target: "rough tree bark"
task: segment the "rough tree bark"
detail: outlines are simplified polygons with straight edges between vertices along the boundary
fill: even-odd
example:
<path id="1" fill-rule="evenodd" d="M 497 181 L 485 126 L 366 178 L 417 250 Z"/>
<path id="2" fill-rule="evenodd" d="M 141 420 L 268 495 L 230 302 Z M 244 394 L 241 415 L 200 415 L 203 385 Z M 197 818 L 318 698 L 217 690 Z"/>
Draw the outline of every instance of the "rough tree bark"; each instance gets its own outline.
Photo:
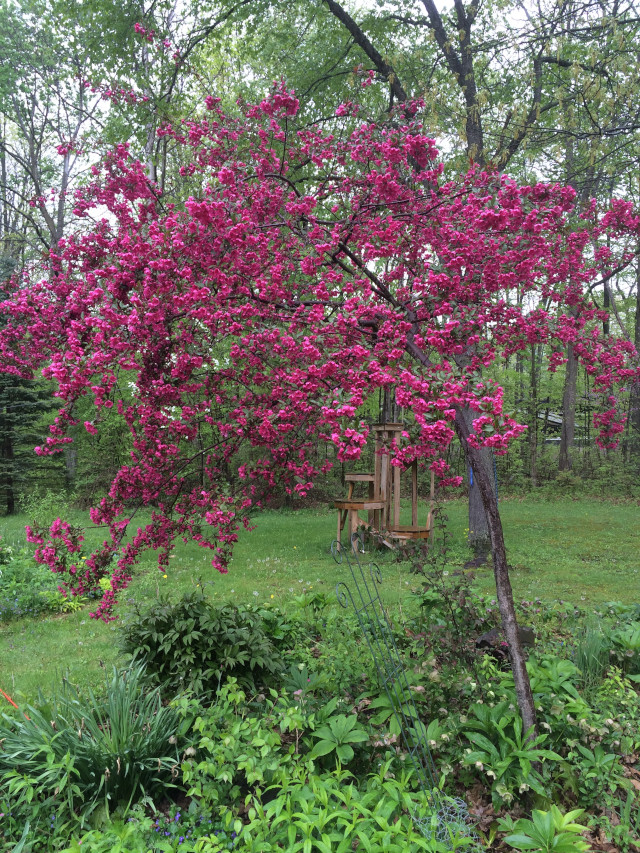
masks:
<path id="1" fill-rule="evenodd" d="M 634 382 L 631 388 L 629 407 L 630 445 L 631 457 L 635 465 L 636 469 L 640 469 L 640 382 Z M 636 269 L 636 304 L 634 334 L 634 343 L 639 352 L 640 350 L 640 245 L 635 248 L 638 255 L 638 259 Z"/>
<path id="2" fill-rule="evenodd" d="M 482 495 L 473 468 L 466 443 L 464 441 L 463 446 L 465 451 L 469 481 L 468 518 L 468 544 L 473 550 L 476 557 L 486 559 L 491 548 L 491 539 L 488 520 Z M 476 449 L 477 462 L 482 468 L 491 483 L 495 495 L 495 480 L 492 450 L 485 448 Z M 472 432 L 472 421 L 478 414 L 466 407 L 463 411 L 468 431 Z"/>
<path id="3" fill-rule="evenodd" d="M 538 368 L 537 349 L 535 344 L 531 344 L 530 349 L 530 382 L 529 407 L 529 448 L 530 478 L 532 487 L 536 488 L 538 484 L 537 468 L 538 446 Z"/>
<path id="4" fill-rule="evenodd" d="M 567 358 L 562 408 L 562 423 L 559 462 L 559 471 L 569 471 L 572 467 L 571 450 L 574 444 L 575 430 L 575 420 L 577 389 L 578 360 L 574 352 L 573 346 L 569 344 L 567 348 Z"/>
<path id="5" fill-rule="evenodd" d="M 484 460 L 487 448 L 474 448 L 469 445 L 471 418 L 466 407 L 456 406 L 455 430 L 473 471 L 473 475 L 483 506 L 489 529 L 490 544 L 493 560 L 495 584 L 503 631 L 509 648 L 517 700 L 525 731 L 531 729 L 535 732 L 536 719 L 534 702 L 519 633 L 509 574 L 504 537 L 494 485 L 493 471 L 489 472 Z M 415 328 L 407 337 L 406 348 L 410 356 L 426 366 L 430 364 L 428 356 L 415 343 Z M 409 316 L 410 323 L 416 318 Z"/>
<path id="6" fill-rule="evenodd" d="M 467 440 L 469 436 L 468 417 L 463 409 L 457 407 L 455 425 L 457 434 L 463 446 L 467 447 L 467 455 L 473 471 L 474 480 L 480 493 L 488 523 L 493 560 L 496 589 L 503 630 L 509 649 L 517 699 L 525 731 L 536 725 L 535 707 L 522 646 L 520 640 L 506 555 L 505 543 L 493 480 L 493 474 L 488 474 L 481 450 L 470 447 Z"/>

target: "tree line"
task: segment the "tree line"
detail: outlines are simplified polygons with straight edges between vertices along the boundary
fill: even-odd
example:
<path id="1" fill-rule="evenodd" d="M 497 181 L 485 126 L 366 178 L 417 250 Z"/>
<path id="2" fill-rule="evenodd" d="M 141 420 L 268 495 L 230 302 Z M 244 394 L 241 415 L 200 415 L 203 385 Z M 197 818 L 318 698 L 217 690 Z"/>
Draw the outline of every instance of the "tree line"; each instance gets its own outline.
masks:
<path id="1" fill-rule="evenodd" d="M 507 172 L 520 182 L 557 181 L 576 190 L 579 210 L 620 197 L 638 200 L 638 15 L 635 2 L 454 2 L 452 8 L 427 0 L 350 3 L 333 0 L 225 2 L 62 2 L 4 1 L 0 7 L 0 261 L 2 278 L 18 273 L 55 248 L 74 219 L 74 192 L 87 183 L 99 158 L 117 143 L 127 141 L 167 199 L 181 200 L 188 186 L 176 144 L 162 130 L 166 124 L 194 118 L 208 94 L 219 97 L 226 108 L 258 99 L 280 78 L 296 90 L 302 122 L 332 130 L 336 105 L 349 100 L 361 104 L 361 114 L 379 120 L 401 105 L 421 99 L 420 116 L 439 147 L 444 172 L 453 178 L 472 165 L 498 173 Z M 553 479 L 558 471 L 588 478 L 605 468 L 609 480 L 616 471 L 621 490 L 633 486 L 620 472 L 636 471 L 640 465 L 640 388 L 632 382 L 620 392 L 628 416 L 620 452 L 597 450 L 590 421 L 596 402 L 590 378 L 568 342 L 563 366 L 553 374 L 547 369 L 554 354 L 549 345 L 535 341 L 491 368 L 492 376 L 506 388 L 506 407 L 529 427 L 513 454 L 497 461 L 498 480 L 507 488 L 533 488 Z M 130 450 L 128 437 L 115 421 L 95 437 L 78 428 L 75 442 L 54 460 L 42 460 L 31 452 L 55 416 L 55 382 L 3 376 L 0 391 L 0 454 L 5 512 L 15 512 L 21 491 L 38 486 L 79 491 L 87 499 L 107 484 Z M 601 321 L 604 333 L 640 345 L 639 266 L 635 260 L 600 277 L 590 296 L 608 315 Z M 379 419 L 380 407 L 372 399 L 362 412 L 370 420 Z M 460 474 L 466 471 L 466 460 L 452 450 L 451 462 Z"/>

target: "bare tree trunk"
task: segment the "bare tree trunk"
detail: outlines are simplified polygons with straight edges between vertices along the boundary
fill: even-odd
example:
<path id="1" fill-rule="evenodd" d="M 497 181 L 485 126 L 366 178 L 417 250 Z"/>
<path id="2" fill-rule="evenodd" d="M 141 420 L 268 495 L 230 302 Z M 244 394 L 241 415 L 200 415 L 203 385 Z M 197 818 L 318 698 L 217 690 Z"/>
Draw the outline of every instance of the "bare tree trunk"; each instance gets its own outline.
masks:
<path id="1" fill-rule="evenodd" d="M 12 426 L 11 427 L 12 418 L 5 408 L 5 431 L 3 443 L 3 461 L 5 470 L 4 483 L 4 487 L 6 506 L 6 514 L 11 515 L 15 514 L 15 498 L 13 469 L 14 461 Z"/>
<path id="2" fill-rule="evenodd" d="M 75 483 L 77 468 L 77 446 L 74 444 L 66 444 L 64 447 L 64 458 L 66 482 L 67 489 L 72 490 Z"/>
<path id="3" fill-rule="evenodd" d="M 630 447 L 630 453 L 635 465 L 636 469 L 640 469 L 640 382 L 637 381 L 632 384 L 631 389 L 629 405 Z M 634 344 L 640 352 L 640 260 L 637 265 L 636 274 L 636 304 L 634 334 Z"/>
<path id="4" fill-rule="evenodd" d="M 469 547 L 473 550 L 476 557 L 487 557 L 491 548 L 491 541 L 488 521 L 482 496 L 468 452 L 466 456 L 469 479 L 468 524 L 469 528 L 467 540 Z M 494 475 L 493 458 L 491 450 L 487 448 L 482 448 L 476 451 L 478 458 L 478 464 L 481 464 L 486 475 L 494 485 Z M 465 416 L 470 430 L 470 423 L 474 413 L 465 409 Z"/>
<path id="5" fill-rule="evenodd" d="M 490 552 L 491 546 L 488 521 L 486 516 L 484 503 L 470 461 L 467 442 L 463 442 L 462 446 L 465 453 L 465 457 L 469 482 L 468 513 L 468 534 L 467 538 L 468 546 L 473 550 L 476 557 L 486 558 Z M 489 448 L 482 448 L 477 451 L 479 462 L 492 482 L 494 481 L 493 455 Z M 462 410 L 468 433 L 473 431 L 472 422 L 477 413 L 467 407 Z"/>
<path id="6" fill-rule="evenodd" d="M 537 369 L 536 348 L 536 344 L 531 344 L 530 359 L 530 383 L 529 406 L 529 445 L 530 473 L 531 487 L 536 488 L 538 484 L 537 469 L 538 422 L 538 384 Z"/>
<path id="7" fill-rule="evenodd" d="M 535 726 L 536 722 L 534 702 L 519 634 L 518 627 L 509 575 L 504 538 L 492 476 L 488 474 L 481 450 L 470 447 L 467 440 L 470 433 L 466 414 L 461 408 L 457 408 L 455 425 L 458 436 L 463 446 L 467 448 L 467 455 L 473 471 L 474 479 L 481 497 L 488 523 L 493 561 L 497 596 L 505 638 L 509 648 L 517 700 L 525 731 Z"/>
<path id="8" fill-rule="evenodd" d="M 578 360 L 574 352 L 573 345 L 569 344 L 567 348 L 567 358 L 563 396 L 561 440 L 560 444 L 559 471 L 568 471 L 572 468 L 571 452 L 574 442 L 578 368 Z"/>

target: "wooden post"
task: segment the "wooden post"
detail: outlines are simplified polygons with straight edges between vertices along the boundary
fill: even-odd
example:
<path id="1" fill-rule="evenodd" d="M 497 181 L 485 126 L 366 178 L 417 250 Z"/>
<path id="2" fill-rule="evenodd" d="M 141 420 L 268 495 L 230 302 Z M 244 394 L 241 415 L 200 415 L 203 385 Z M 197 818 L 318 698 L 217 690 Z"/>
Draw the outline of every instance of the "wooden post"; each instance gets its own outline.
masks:
<path id="1" fill-rule="evenodd" d="M 427 528 L 432 534 L 434 525 L 433 517 L 433 513 L 435 492 L 435 475 L 433 470 L 431 471 L 430 490 L 430 497 L 429 510 L 427 518 Z"/>
<path id="2" fill-rule="evenodd" d="M 380 454 L 382 443 L 380 432 L 377 428 L 375 434 L 374 465 L 374 491 L 376 500 L 385 500 L 382 489 L 382 458 Z M 374 510 L 374 526 L 378 531 L 382 530 L 384 518 L 384 513 L 379 510 Z"/>
<path id="3" fill-rule="evenodd" d="M 400 468 L 393 465 L 393 527 L 398 528 L 400 524 L 400 494 L 401 490 L 400 485 L 401 483 Z"/>

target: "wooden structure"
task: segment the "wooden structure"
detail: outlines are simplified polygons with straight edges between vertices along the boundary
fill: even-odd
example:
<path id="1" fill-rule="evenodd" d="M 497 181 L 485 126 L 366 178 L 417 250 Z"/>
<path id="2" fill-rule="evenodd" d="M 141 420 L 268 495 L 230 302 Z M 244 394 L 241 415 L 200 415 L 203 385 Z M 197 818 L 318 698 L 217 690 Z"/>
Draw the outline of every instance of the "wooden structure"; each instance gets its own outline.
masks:
<path id="1" fill-rule="evenodd" d="M 380 536 L 383 543 L 391 548 L 408 540 L 429 538 L 433 524 L 434 475 L 431 473 L 430 505 L 425 526 L 418 523 L 418 502 L 417 461 L 413 462 L 411 468 L 411 525 L 400 525 L 401 468 L 391 465 L 389 449 L 394 439 L 398 439 L 404 427 L 397 423 L 382 423 L 374 426 L 375 446 L 374 474 L 359 473 L 347 474 L 345 480 L 349 486 L 346 499 L 335 500 L 335 506 L 338 511 L 337 530 L 337 541 L 340 542 L 345 526 L 350 540 L 358 528 L 364 526 Z M 353 495 L 357 485 L 366 486 L 367 490 L 366 496 Z M 366 520 L 360 513 L 367 513 Z"/>

